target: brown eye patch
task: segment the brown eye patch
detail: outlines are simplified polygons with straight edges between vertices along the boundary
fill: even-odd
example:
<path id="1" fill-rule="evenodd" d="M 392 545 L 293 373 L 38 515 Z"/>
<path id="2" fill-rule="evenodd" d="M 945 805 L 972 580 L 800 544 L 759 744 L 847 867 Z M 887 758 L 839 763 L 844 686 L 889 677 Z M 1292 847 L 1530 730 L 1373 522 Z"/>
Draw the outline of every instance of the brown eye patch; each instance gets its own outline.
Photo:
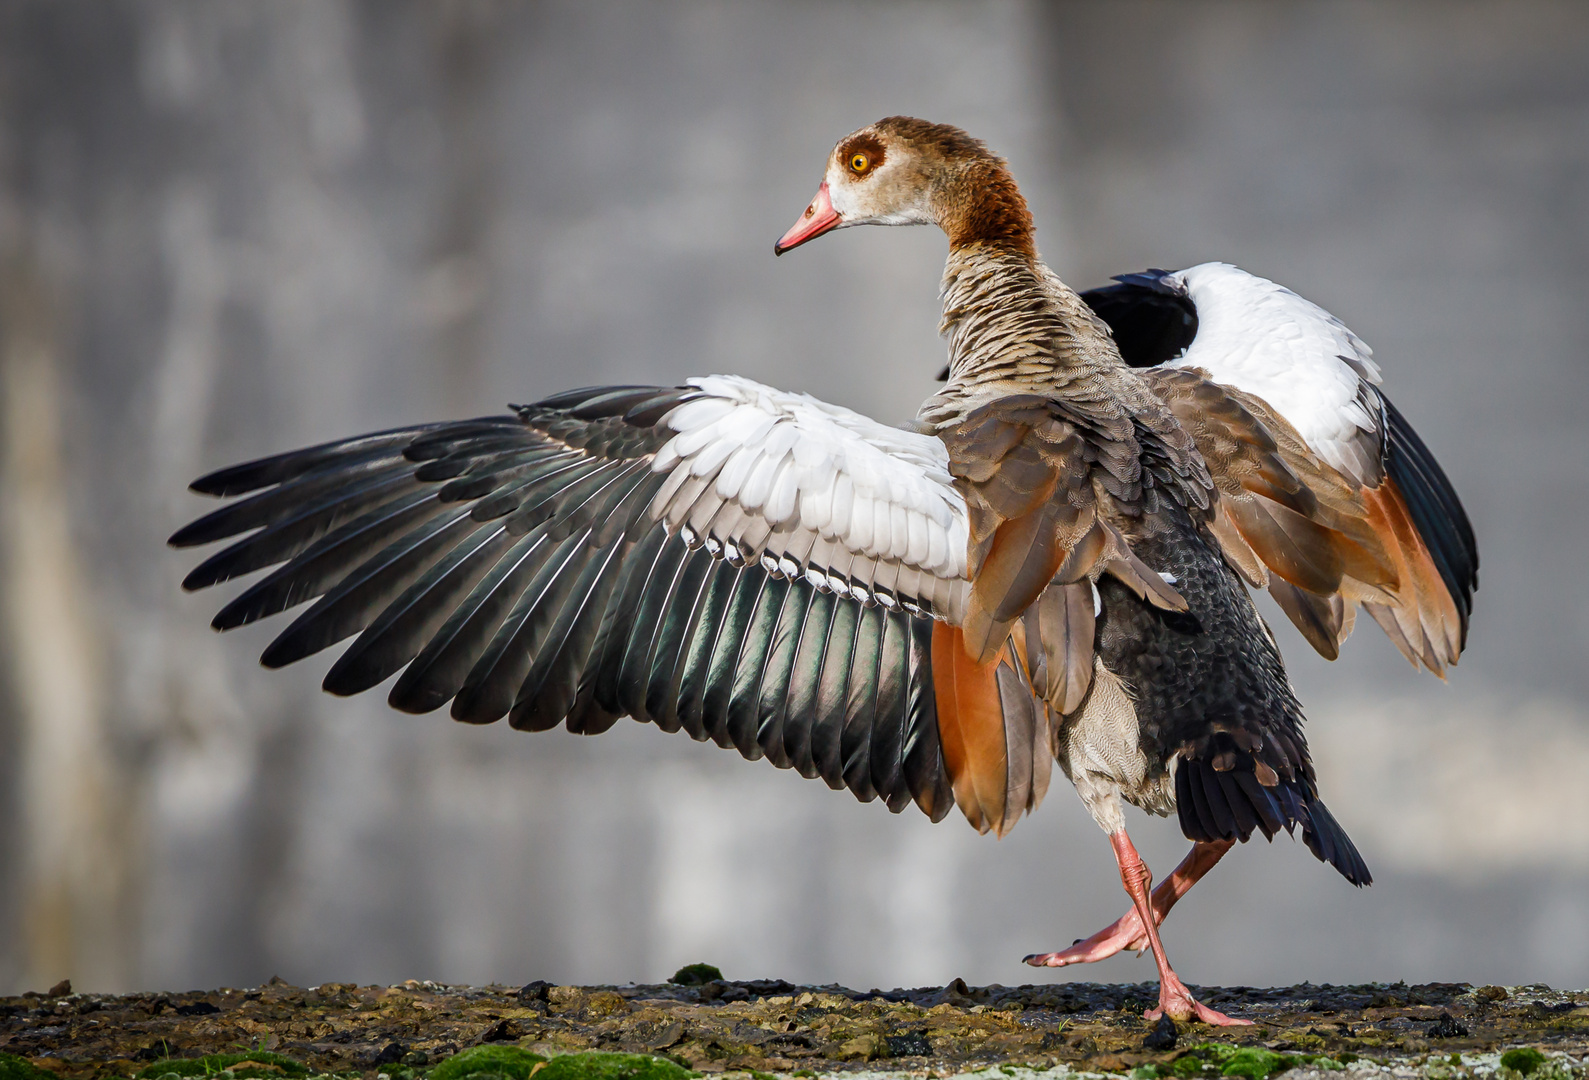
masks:
<path id="1" fill-rule="evenodd" d="M 844 164 L 847 171 L 854 177 L 858 178 L 876 170 L 885 160 L 885 150 L 880 140 L 869 134 L 862 134 L 851 137 L 840 147 L 839 158 Z"/>

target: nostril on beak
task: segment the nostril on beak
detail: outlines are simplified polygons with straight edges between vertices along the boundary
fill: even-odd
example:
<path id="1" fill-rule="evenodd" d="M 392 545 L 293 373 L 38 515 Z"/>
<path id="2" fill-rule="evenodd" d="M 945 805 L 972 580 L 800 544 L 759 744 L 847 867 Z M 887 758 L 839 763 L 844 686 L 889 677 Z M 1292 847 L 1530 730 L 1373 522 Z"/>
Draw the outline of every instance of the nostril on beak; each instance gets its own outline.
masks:
<path id="1" fill-rule="evenodd" d="M 813 203 L 806 208 L 803 216 L 808 219 L 815 213 L 815 207 Z"/>

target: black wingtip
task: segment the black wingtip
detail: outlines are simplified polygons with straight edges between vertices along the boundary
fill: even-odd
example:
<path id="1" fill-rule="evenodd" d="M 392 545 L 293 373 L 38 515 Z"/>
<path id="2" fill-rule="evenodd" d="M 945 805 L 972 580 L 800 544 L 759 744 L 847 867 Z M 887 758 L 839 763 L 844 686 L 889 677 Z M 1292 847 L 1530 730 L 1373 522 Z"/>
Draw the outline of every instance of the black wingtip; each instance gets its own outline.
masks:
<path id="1" fill-rule="evenodd" d="M 197 519 L 174 532 L 166 541 L 169 547 L 180 549 L 202 546 L 246 530 L 229 530 L 216 528 L 216 521 L 220 515 L 216 512 Z"/>
<path id="2" fill-rule="evenodd" d="M 169 536 L 166 541 L 167 546 L 176 549 L 181 549 L 197 545 L 197 541 L 191 540 L 192 528 L 191 524 L 181 528 Z"/>
<path id="3" fill-rule="evenodd" d="M 198 478 L 190 483 L 188 489 L 194 493 L 211 497 L 223 497 L 254 490 L 256 486 L 252 481 L 256 463 L 251 462 L 218 470 Z"/>
<path id="4" fill-rule="evenodd" d="M 1472 527 L 1454 487 L 1420 437 L 1396 406 L 1381 394 L 1387 418 L 1385 468 L 1404 498 L 1415 526 L 1460 614 L 1462 640 L 1465 644 L 1469 616 L 1473 607 L 1473 594 L 1478 588 L 1479 555 Z"/>

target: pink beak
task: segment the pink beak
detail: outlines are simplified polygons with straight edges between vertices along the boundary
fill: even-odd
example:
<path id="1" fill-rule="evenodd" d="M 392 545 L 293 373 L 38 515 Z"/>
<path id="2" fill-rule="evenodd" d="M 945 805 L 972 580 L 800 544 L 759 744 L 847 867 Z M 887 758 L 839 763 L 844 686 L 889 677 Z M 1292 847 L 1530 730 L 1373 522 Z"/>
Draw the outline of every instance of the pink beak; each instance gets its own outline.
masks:
<path id="1" fill-rule="evenodd" d="M 801 217 L 774 246 L 775 255 L 780 255 L 839 226 L 842 220 L 832 206 L 829 194 L 828 184 L 824 181 L 820 186 L 816 195 Z"/>

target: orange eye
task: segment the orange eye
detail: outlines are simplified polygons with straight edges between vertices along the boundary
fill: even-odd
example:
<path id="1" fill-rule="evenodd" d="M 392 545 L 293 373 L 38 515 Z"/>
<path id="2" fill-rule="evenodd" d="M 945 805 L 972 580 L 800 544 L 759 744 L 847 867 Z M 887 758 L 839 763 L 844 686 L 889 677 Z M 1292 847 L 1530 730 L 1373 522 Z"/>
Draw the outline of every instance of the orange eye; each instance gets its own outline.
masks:
<path id="1" fill-rule="evenodd" d="M 849 163 L 850 168 L 856 173 L 864 173 L 870 166 L 870 161 L 867 155 L 863 153 L 856 153 L 850 158 Z"/>

